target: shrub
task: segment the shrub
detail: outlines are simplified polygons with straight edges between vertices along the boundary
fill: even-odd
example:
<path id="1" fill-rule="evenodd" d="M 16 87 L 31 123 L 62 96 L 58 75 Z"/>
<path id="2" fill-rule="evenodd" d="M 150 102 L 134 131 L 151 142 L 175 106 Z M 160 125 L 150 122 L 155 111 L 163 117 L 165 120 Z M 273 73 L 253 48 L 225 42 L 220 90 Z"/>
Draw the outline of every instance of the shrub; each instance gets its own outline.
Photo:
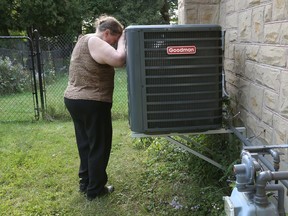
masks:
<path id="1" fill-rule="evenodd" d="M 164 139 L 158 138 L 144 138 L 135 140 L 133 145 L 137 148 L 145 149 L 147 153 L 147 157 L 144 161 L 146 164 L 146 171 L 143 178 L 145 180 L 142 184 L 147 186 L 152 185 L 159 179 L 165 179 L 166 182 L 174 182 L 178 189 L 173 192 L 180 200 L 182 205 L 181 212 L 184 216 L 186 214 L 199 215 L 216 215 L 218 216 L 223 214 L 224 205 L 222 197 L 231 194 L 231 188 L 226 182 L 233 178 L 232 171 L 233 164 L 235 164 L 240 156 L 241 144 L 232 134 L 223 134 L 207 135 L 201 134 L 189 137 L 191 141 L 186 141 L 178 137 L 173 137 L 182 143 L 190 147 L 194 150 L 217 162 L 223 166 L 226 170 L 222 170 L 190 153 L 183 151 L 180 147 L 176 147 Z"/>
<path id="2" fill-rule="evenodd" d="M 1 95 L 5 95 L 15 93 L 20 93 L 25 91 L 31 88 L 31 78 L 30 71 L 24 68 L 21 64 L 17 63 L 13 63 L 8 57 L 3 58 L 5 59 L 0 59 L 0 93 Z"/>

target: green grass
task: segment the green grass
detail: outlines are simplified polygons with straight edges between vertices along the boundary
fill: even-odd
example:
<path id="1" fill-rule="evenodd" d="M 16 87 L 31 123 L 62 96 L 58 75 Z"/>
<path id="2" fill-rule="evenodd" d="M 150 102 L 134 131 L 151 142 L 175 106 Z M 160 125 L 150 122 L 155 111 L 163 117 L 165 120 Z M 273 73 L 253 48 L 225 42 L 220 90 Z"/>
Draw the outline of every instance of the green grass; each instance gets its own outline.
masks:
<path id="1" fill-rule="evenodd" d="M 0 96 L 0 122 L 31 121 L 35 120 L 33 97 L 32 92 L 26 92 L 24 93 L 15 94 L 4 96 Z M 50 81 L 45 87 L 45 108 L 46 110 L 44 118 L 53 119 L 70 119 L 69 113 L 67 111 L 64 104 L 63 99 L 64 92 L 67 86 L 68 78 L 67 74 L 57 76 L 54 81 Z M 113 106 L 112 113 L 113 119 L 127 119 L 128 115 L 128 108 L 127 85 L 127 75 L 125 69 L 116 69 L 115 78 L 115 85 L 113 101 Z M 39 87 L 38 88 L 38 103 L 40 109 L 41 107 L 41 102 L 40 98 Z M 41 111 L 39 116 L 42 117 Z"/>
<path id="2" fill-rule="evenodd" d="M 0 121 L 4 122 L 11 121 L 31 121 L 35 119 L 34 106 L 33 98 L 32 93 L 26 93 L 28 92 L 24 93 L 20 93 L 7 96 L 0 96 Z"/>
<path id="3" fill-rule="evenodd" d="M 70 117 L 64 105 L 63 100 L 63 95 L 65 90 L 67 86 L 68 79 L 67 75 L 58 77 L 56 82 L 46 86 L 46 98 L 47 112 L 48 116 L 54 119 L 66 119 Z M 113 100 L 113 107 L 112 111 L 113 119 L 121 119 L 126 118 L 127 120 L 128 114 L 128 108 L 127 85 L 127 75 L 125 69 L 116 69 L 115 78 L 115 86 Z"/>
<path id="4" fill-rule="evenodd" d="M 158 139 L 154 142 L 147 145 L 138 139 L 136 143 L 131 137 L 128 123 L 124 120 L 113 121 L 113 145 L 108 169 L 109 181 L 116 189 L 112 195 L 90 202 L 78 192 L 78 179 L 77 174 L 79 163 L 72 122 L 53 121 L 48 123 L 43 121 L 31 123 L 6 123 L 0 125 L 0 156 L 1 160 L 0 167 L 0 209 L 1 215 L 71 215 L 122 216 L 169 215 L 178 215 L 182 216 L 191 215 L 207 215 L 207 209 L 217 205 L 219 209 L 208 215 L 221 215 L 223 190 L 213 186 L 201 187 L 194 182 L 189 161 L 192 155 Z M 194 211 L 197 206 L 201 208 Z"/>
<path id="5" fill-rule="evenodd" d="M 0 156 L 2 160 L 0 166 L 1 169 L 0 208 L 1 215 L 130 215 L 134 215 L 143 211 L 140 203 L 135 202 L 130 193 L 136 194 L 138 186 L 139 175 L 143 170 L 139 156 L 141 152 L 131 148 L 131 139 L 128 134 L 127 122 L 122 121 L 118 121 L 114 123 L 114 134 L 113 147 L 109 169 L 110 181 L 116 186 L 116 192 L 110 197 L 97 200 L 94 202 L 88 202 L 82 195 L 78 193 L 78 182 L 77 173 L 79 161 L 75 143 L 74 132 L 71 122 L 43 123 L 44 122 L 20 124 L 5 124 L 1 125 L 0 134 Z"/>
<path id="6" fill-rule="evenodd" d="M 58 77 L 56 81 L 46 86 L 47 116 L 51 122 L 43 121 L 32 121 L 31 114 L 24 114 L 18 122 L 12 120 L 8 123 L 0 123 L 0 211 L 2 215 L 87 215 L 106 216 L 117 215 L 121 216 L 138 215 L 177 215 L 181 216 L 192 215 L 221 215 L 223 208 L 222 196 L 227 195 L 227 188 L 222 188 L 215 177 L 215 167 L 208 165 L 194 156 L 175 147 L 162 139 L 139 139 L 133 140 L 130 136 L 130 131 L 127 120 L 128 111 L 127 102 L 127 85 L 126 70 L 116 70 L 115 79 L 114 100 L 112 112 L 114 133 L 112 150 L 108 169 L 109 181 L 115 186 L 116 190 L 111 196 L 89 202 L 78 191 L 78 179 L 77 174 L 79 162 L 72 122 L 65 122 L 58 119 L 70 119 L 63 102 L 63 93 L 67 85 L 67 76 Z M 20 112 L 22 106 L 9 104 L 9 99 L 23 100 L 31 95 L 27 93 L 5 97 L 0 97 L 1 109 L 12 110 L 11 106 Z M 219 141 L 212 140 L 215 149 L 219 149 Z M 201 185 L 204 179 L 209 183 Z M 221 152 L 220 157 L 227 154 Z"/>
<path id="7" fill-rule="evenodd" d="M 112 111 L 113 115 L 113 119 L 117 119 L 122 118 L 127 119 L 128 117 L 128 101 L 127 82 L 127 73 L 125 69 L 116 69 L 115 76 L 115 83 L 113 101 L 113 106 Z"/>
<path id="8" fill-rule="evenodd" d="M 73 126 L 71 122 L 55 122 L 49 123 L 45 122 L 27 123 L 20 124 L 13 123 L 1 124 L 0 131 L 0 156 L 1 160 L 0 167 L 0 209 L 1 215 L 97 215 L 101 216 L 122 215 L 160 215 L 164 212 L 174 213 L 174 209 L 167 204 L 173 199 L 175 191 L 173 188 L 174 183 L 163 181 L 156 179 L 151 182 L 151 186 L 147 178 L 146 168 L 144 160 L 146 154 L 143 149 L 134 148 L 127 123 L 123 121 L 114 121 L 114 133 L 113 146 L 108 171 L 110 177 L 109 182 L 115 186 L 116 190 L 112 195 L 92 202 L 86 201 L 85 197 L 78 193 L 78 180 L 77 173 L 79 160 L 76 148 Z"/>

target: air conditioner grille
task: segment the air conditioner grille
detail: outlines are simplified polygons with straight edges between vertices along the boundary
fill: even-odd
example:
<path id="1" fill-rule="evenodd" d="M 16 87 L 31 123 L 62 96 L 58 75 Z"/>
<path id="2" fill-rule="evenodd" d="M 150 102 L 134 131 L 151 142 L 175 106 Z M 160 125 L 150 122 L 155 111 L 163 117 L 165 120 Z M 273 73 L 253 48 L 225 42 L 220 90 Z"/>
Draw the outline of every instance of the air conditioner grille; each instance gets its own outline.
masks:
<path id="1" fill-rule="evenodd" d="M 187 28 L 186 31 L 182 29 L 180 30 L 175 28 L 174 32 L 173 29 L 169 31 L 161 31 L 161 28 L 159 32 L 153 32 L 149 30 L 149 32 L 144 32 L 144 39 L 151 39 L 155 40 L 156 39 L 175 38 L 181 40 L 181 39 L 196 38 L 196 39 L 203 38 L 221 38 L 221 31 L 215 31 L 215 29 L 211 29 L 211 30 L 208 29 L 204 31 L 198 31 L 194 29 L 190 28 L 192 29 Z"/>
<path id="2" fill-rule="evenodd" d="M 205 101 L 210 100 L 215 100 L 215 98 L 220 97 L 221 97 L 221 93 L 219 90 L 218 92 L 212 91 L 205 91 L 207 92 L 202 92 L 191 94 L 192 93 L 174 94 L 155 94 L 147 95 L 147 103 L 154 103 L 152 102 L 158 103 L 156 102 L 160 103 L 170 101 L 175 101 L 173 102 L 180 101 L 193 101 L 194 103 L 198 101 L 203 100 L 204 97 L 205 99 Z"/>
<path id="3" fill-rule="evenodd" d="M 222 123 L 222 35 L 220 26 L 208 25 L 185 25 L 176 27 L 166 26 L 143 26 L 127 27 L 128 49 L 128 69 L 130 121 L 131 129 L 137 132 L 153 133 L 178 132 L 213 129 L 221 127 Z M 168 47 L 191 47 L 195 48 L 195 53 L 181 53 L 174 54 L 168 53 Z"/>
<path id="4" fill-rule="evenodd" d="M 146 93 L 149 94 L 153 93 L 157 94 L 168 93 L 174 94 L 172 93 L 182 93 L 193 92 L 198 93 L 204 91 L 222 91 L 218 89 L 222 87 L 221 83 L 215 86 L 213 86 L 209 83 L 203 83 L 205 84 L 200 83 L 196 83 L 183 86 L 185 85 L 181 86 L 176 84 L 174 84 L 172 88 L 171 84 L 170 86 L 163 86 L 165 85 L 160 86 L 150 87 L 146 89 Z"/>

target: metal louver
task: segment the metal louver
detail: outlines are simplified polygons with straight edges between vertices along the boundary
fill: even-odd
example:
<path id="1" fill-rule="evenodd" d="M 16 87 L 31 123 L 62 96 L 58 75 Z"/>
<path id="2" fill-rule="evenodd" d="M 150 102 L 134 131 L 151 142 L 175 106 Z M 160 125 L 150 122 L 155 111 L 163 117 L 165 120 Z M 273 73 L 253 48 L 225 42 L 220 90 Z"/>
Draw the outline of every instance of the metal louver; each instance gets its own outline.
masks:
<path id="1" fill-rule="evenodd" d="M 222 36 L 221 27 L 216 25 L 161 25 L 151 26 L 130 26 L 126 28 L 127 52 L 128 89 L 129 107 L 129 118 L 131 130 L 138 133 L 154 134 L 202 131 L 212 129 L 216 129 L 221 127 L 222 119 Z"/>

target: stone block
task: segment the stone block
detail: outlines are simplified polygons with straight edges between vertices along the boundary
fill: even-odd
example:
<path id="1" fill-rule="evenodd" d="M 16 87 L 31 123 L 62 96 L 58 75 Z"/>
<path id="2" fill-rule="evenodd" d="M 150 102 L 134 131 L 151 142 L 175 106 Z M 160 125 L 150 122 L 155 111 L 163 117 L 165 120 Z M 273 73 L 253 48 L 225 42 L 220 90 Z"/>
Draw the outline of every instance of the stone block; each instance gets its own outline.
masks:
<path id="1" fill-rule="evenodd" d="M 217 24 L 219 19 L 219 6 L 217 5 L 199 5 L 199 23 L 210 24 Z"/>
<path id="2" fill-rule="evenodd" d="M 275 135 L 274 136 L 275 144 L 279 144 L 284 143 L 286 139 L 286 135 L 288 131 L 287 120 L 280 116 L 275 114 L 273 117 L 273 126 Z"/>
<path id="3" fill-rule="evenodd" d="M 234 60 L 230 59 L 225 59 L 224 63 L 224 67 L 225 71 L 234 72 L 235 66 Z"/>
<path id="4" fill-rule="evenodd" d="M 252 144 L 253 145 L 265 145 L 271 143 L 273 139 L 273 129 L 268 125 L 262 122 L 256 117 L 252 115 L 249 113 L 246 118 L 246 121 L 249 132 L 248 139 Z"/>
<path id="5" fill-rule="evenodd" d="M 236 42 L 238 38 L 237 30 L 233 30 L 233 29 L 229 31 L 229 42 Z"/>
<path id="6" fill-rule="evenodd" d="M 238 24 L 238 17 L 237 13 L 231 13 L 233 14 L 228 14 L 226 20 L 226 28 L 237 28 Z"/>
<path id="7" fill-rule="evenodd" d="M 186 0 L 185 3 L 188 4 L 219 4 L 221 0 Z"/>
<path id="8" fill-rule="evenodd" d="M 280 31 L 280 44 L 284 45 L 288 45 L 288 23 L 286 22 L 284 23 L 282 23 Z"/>
<path id="9" fill-rule="evenodd" d="M 228 0 L 226 4 L 226 13 L 229 14 L 234 12 L 235 10 L 235 0 Z"/>
<path id="10" fill-rule="evenodd" d="M 189 7 L 189 9 L 186 9 L 186 24 L 197 24 L 198 22 L 198 11 L 196 6 L 192 7 Z"/>
<path id="11" fill-rule="evenodd" d="M 288 71 L 282 71 L 281 74 L 281 84 L 280 91 L 279 106 L 280 114 L 285 117 L 288 118 Z"/>
<path id="12" fill-rule="evenodd" d="M 264 107 L 262 111 L 262 121 L 271 127 L 272 127 L 273 121 L 273 112 L 270 110 Z"/>
<path id="13" fill-rule="evenodd" d="M 264 95 L 264 106 L 274 111 L 277 111 L 279 96 L 278 94 L 274 92 L 269 90 L 265 90 Z"/>
<path id="14" fill-rule="evenodd" d="M 270 67 L 263 65 L 256 64 L 254 68 L 255 72 L 255 81 L 266 87 L 273 90 L 277 93 L 279 93 L 280 85 L 280 69 Z"/>
<path id="15" fill-rule="evenodd" d="M 253 82 L 255 81 L 255 71 L 254 66 L 255 68 L 255 62 L 247 61 L 246 60 L 245 73 L 245 77 Z"/>
<path id="16" fill-rule="evenodd" d="M 269 23 L 271 24 L 266 24 L 264 28 L 264 42 L 266 43 L 275 44 L 279 42 L 280 35 L 281 23 Z"/>
<path id="17" fill-rule="evenodd" d="M 258 55 L 258 54 L 260 47 L 259 45 L 250 45 L 250 44 L 246 46 L 246 51 L 247 59 L 253 61 L 257 61 Z"/>
<path id="18" fill-rule="evenodd" d="M 281 67 L 285 67 L 286 65 L 286 48 L 282 47 L 268 46 L 261 46 L 259 50 L 258 57 L 258 62 L 260 62 L 269 65 L 277 66 Z"/>
<path id="19" fill-rule="evenodd" d="M 237 5 L 237 11 L 243 10 L 247 8 L 249 4 L 248 0 L 237 0 L 239 1 L 235 1 L 237 2 L 236 7 Z"/>
<path id="20" fill-rule="evenodd" d="M 264 13 L 264 7 L 259 7 L 254 9 L 253 8 L 252 17 L 252 41 L 257 42 L 261 42 L 263 41 L 264 23 L 263 19 Z"/>
<path id="21" fill-rule="evenodd" d="M 265 6 L 264 17 L 264 22 L 266 23 L 271 21 L 272 19 L 272 5 L 270 4 Z"/>
<path id="22" fill-rule="evenodd" d="M 257 5 L 259 5 L 261 1 L 262 0 L 248 0 L 248 5 L 251 7 Z"/>
<path id="23" fill-rule="evenodd" d="M 226 84 L 228 83 L 234 86 L 237 86 L 238 88 L 239 84 L 239 77 L 236 77 L 235 74 L 232 73 L 228 71 L 225 71 L 225 78 Z"/>
<path id="24" fill-rule="evenodd" d="M 235 57 L 235 45 L 234 44 L 230 44 L 229 48 L 228 49 L 229 52 L 228 55 L 229 53 L 228 57 L 232 59 L 236 58 Z"/>
<path id="25" fill-rule="evenodd" d="M 235 101 L 237 97 L 238 99 L 238 88 L 235 86 L 227 82 L 226 85 L 226 89 L 229 95 L 231 102 L 232 103 L 234 104 L 231 106 L 234 110 L 236 106 Z"/>
<path id="26" fill-rule="evenodd" d="M 227 17 L 226 9 L 226 5 L 225 3 L 221 4 L 223 3 L 220 4 L 219 19 L 219 24 L 224 28 L 226 25 L 226 15 Z"/>
<path id="27" fill-rule="evenodd" d="M 272 19 L 273 21 L 284 20 L 288 18 L 288 1 L 286 0 L 273 0 L 272 9 Z"/>
<path id="28" fill-rule="evenodd" d="M 261 125 L 263 125 L 263 134 L 262 132 L 261 137 L 266 143 L 267 144 L 271 144 L 273 140 L 273 128 L 268 125 L 262 123 Z"/>
<path id="29" fill-rule="evenodd" d="M 238 28 L 239 26 L 239 40 L 242 41 L 251 41 L 251 37 L 252 33 L 251 31 L 252 29 L 252 25 L 251 21 L 252 17 L 252 10 L 249 10 L 239 13 Z"/>
<path id="30" fill-rule="evenodd" d="M 250 93 L 249 102 L 249 110 L 260 119 L 262 118 L 262 114 L 263 100 L 264 91 L 263 87 L 259 86 L 260 85 L 251 84 L 250 87 L 250 91 L 248 95 L 246 92 L 246 96 L 248 96 Z"/>
<path id="31" fill-rule="evenodd" d="M 239 78 L 239 82 L 238 86 L 239 90 L 239 94 L 238 98 L 239 100 L 239 104 L 244 107 L 244 108 L 248 110 L 251 107 L 250 102 L 251 104 L 251 99 L 249 99 L 251 91 L 250 84 L 250 82 L 246 80 Z"/>

